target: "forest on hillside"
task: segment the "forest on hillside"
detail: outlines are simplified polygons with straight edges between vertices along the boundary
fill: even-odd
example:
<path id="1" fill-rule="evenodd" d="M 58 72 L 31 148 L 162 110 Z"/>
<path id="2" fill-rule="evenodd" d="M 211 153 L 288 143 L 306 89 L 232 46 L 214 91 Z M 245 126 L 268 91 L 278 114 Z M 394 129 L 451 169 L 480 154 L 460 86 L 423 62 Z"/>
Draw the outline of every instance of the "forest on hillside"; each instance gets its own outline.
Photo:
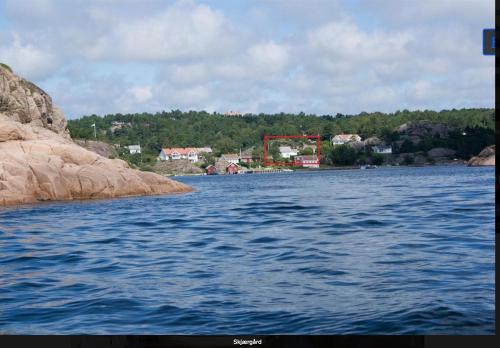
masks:
<path id="1" fill-rule="evenodd" d="M 424 120 L 436 124 L 445 124 L 455 130 L 447 139 L 428 139 L 418 146 L 404 149 L 414 151 L 427 151 L 431 148 L 441 146 L 457 150 L 459 157 L 465 159 L 476 154 L 485 146 L 494 144 L 495 114 L 494 109 L 457 109 L 438 111 L 397 111 L 393 113 L 362 113 L 355 115 L 317 115 L 300 113 L 296 114 L 249 114 L 241 116 L 226 116 L 222 114 L 199 111 L 183 112 L 179 110 L 165 111 L 156 113 L 112 114 L 103 116 L 91 115 L 67 121 L 72 138 L 94 139 L 94 123 L 97 130 L 97 139 L 112 144 L 127 145 L 140 144 L 148 161 L 157 156 L 163 147 L 212 147 L 216 156 L 222 153 L 237 152 L 252 147 L 257 151 L 261 151 L 264 134 L 272 135 L 319 134 L 327 151 L 331 151 L 328 144 L 329 137 L 343 133 L 357 133 L 364 139 L 375 136 L 387 143 L 392 143 L 398 139 L 396 128 L 410 121 Z M 325 158 L 331 158 L 330 153 L 324 152 Z"/>

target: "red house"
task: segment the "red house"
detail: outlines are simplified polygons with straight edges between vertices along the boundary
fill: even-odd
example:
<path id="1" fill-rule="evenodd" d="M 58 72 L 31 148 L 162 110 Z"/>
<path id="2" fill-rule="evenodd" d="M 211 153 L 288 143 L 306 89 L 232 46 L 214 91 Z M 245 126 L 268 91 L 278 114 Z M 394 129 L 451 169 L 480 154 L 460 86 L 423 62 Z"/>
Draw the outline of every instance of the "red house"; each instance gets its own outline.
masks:
<path id="1" fill-rule="evenodd" d="M 237 164 L 231 163 L 226 167 L 226 173 L 229 174 L 238 174 L 239 168 L 239 166 Z"/>
<path id="2" fill-rule="evenodd" d="M 206 167 L 207 176 L 208 175 L 214 175 L 218 174 L 217 171 L 216 167 L 214 165 L 210 165 Z"/>
<path id="3" fill-rule="evenodd" d="M 304 156 L 299 156 L 295 157 L 295 160 L 297 164 L 303 167 L 314 168 L 319 168 L 319 164 L 318 159 L 316 155 L 302 155 Z"/>

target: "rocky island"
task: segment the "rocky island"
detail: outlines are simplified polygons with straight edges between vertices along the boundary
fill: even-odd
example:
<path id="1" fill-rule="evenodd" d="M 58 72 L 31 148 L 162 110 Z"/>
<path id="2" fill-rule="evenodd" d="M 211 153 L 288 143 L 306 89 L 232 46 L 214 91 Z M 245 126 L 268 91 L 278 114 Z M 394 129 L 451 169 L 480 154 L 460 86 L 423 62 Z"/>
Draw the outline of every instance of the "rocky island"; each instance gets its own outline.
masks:
<path id="1" fill-rule="evenodd" d="M 491 145 L 482 150 L 478 155 L 471 158 L 468 162 L 468 166 L 495 166 L 495 145 Z"/>
<path id="2" fill-rule="evenodd" d="M 53 104 L 49 95 L 32 83 L 14 74 L 7 66 L 0 64 L 0 206 L 3 206 L 52 200 L 79 200 L 144 195 L 181 193 L 192 191 L 191 187 L 156 174 L 133 169 L 123 160 L 106 158 L 96 153 L 87 150 L 73 142 L 68 131 L 64 114 Z"/>

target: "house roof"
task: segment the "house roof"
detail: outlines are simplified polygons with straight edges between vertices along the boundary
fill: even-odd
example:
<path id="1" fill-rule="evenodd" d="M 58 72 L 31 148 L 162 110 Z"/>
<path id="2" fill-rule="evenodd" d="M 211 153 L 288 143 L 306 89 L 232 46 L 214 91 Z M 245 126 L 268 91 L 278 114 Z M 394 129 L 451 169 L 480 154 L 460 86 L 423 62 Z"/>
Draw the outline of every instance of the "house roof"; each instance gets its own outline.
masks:
<path id="1" fill-rule="evenodd" d="M 295 149 L 293 149 L 289 146 L 280 146 L 279 149 L 280 152 L 283 153 L 297 152 L 297 150 Z"/>
<path id="2" fill-rule="evenodd" d="M 224 154 L 220 157 L 226 160 L 239 160 L 239 155 L 235 154 Z"/>
<path id="3" fill-rule="evenodd" d="M 237 111 L 230 110 L 232 111 L 225 112 L 224 115 L 229 116 L 240 116 L 241 114 L 241 112 Z"/>
<path id="4" fill-rule="evenodd" d="M 316 161 L 318 160 L 317 156 L 313 155 L 305 155 L 301 156 L 297 156 L 296 159 L 298 161 L 308 161 L 312 160 Z"/>
<path id="5" fill-rule="evenodd" d="M 195 152 L 196 153 L 198 152 L 196 148 L 165 148 L 163 149 L 162 149 L 165 154 L 170 155 L 174 153 L 175 152 L 181 155 L 187 155 L 191 152 Z"/>
<path id="6" fill-rule="evenodd" d="M 246 155 L 252 155 L 253 152 L 255 148 L 253 145 L 252 147 L 250 147 L 242 151 L 241 154 L 242 157 Z"/>
<path id="7" fill-rule="evenodd" d="M 359 137 L 359 135 L 357 134 L 339 134 L 333 137 L 334 140 L 339 140 L 348 141 L 352 139 L 352 137 Z"/>
<path id="8" fill-rule="evenodd" d="M 140 145 L 130 145 L 126 147 L 130 150 L 136 149 L 140 149 Z"/>

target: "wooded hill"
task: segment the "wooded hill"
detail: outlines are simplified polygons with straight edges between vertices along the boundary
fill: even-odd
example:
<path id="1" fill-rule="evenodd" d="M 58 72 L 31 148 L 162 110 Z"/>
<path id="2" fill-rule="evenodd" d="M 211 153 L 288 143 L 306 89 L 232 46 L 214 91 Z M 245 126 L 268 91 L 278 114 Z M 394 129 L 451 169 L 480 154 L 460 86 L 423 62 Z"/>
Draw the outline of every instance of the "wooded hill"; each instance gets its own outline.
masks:
<path id="1" fill-rule="evenodd" d="M 460 158 L 467 159 L 481 151 L 484 147 L 495 143 L 495 109 L 457 109 L 438 111 L 397 111 L 393 113 L 369 113 L 363 112 L 357 115 L 317 115 L 300 113 L 296 114 L 249 114 L 241 116 L 226 116 L 222 114 L 192 111 L 186 112 L 175 110 L 169 112 L 130 114 L 112 114 L 101 117 L 96 115 L 86 116 L 67 122 L 72 138 L 94 139 L 93 123 L 97 126 L 97 139 L 112 144 L 128 145 L 140 144 L 143 150 L 143 156 L 146 162 L 153 160 L 159 153 L 162 147 L 196 147 L 211 146 L 216 154 L 234 152 L 254 146 L 257 152 L 262 150 L 263 135 L 319 134 L 326 145 L 331 136 L 342 133 L 357 133 L 364 139 L 375 136 L 390 144 L 398 140 L 399 135 L 396 128 L 410 121 L 426 120 L 434 124 L 444 124 L 454 129 L 446 139 L 437 138 L 427 139 L 421 145 L 404 150 L 419 151 L 427 151 L 431 148 L 440 146 L 455 149 Z M 330 153 L 324 153 L 326 159 Z"/>

